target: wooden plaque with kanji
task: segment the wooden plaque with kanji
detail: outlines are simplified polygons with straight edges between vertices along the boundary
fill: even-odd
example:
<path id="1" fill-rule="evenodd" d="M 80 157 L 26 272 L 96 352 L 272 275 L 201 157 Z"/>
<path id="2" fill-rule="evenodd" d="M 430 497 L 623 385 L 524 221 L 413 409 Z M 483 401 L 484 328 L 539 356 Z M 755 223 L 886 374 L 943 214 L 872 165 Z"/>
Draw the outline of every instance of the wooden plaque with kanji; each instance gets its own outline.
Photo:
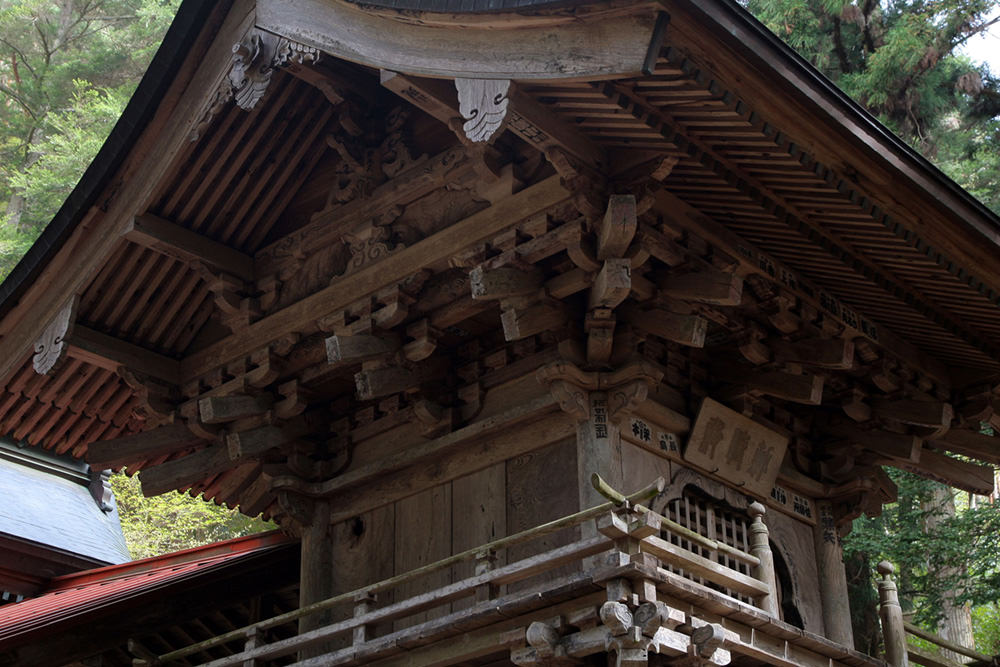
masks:
<path id="1" fill-rule="evenodd" d="M 769 495 L 774 484 L 788 444 L 786 437 L 709 398 L 705 398 L 700 409 L 683 455 L 685 460 L 743 488 L 749 493 L 765 497 Z"/>

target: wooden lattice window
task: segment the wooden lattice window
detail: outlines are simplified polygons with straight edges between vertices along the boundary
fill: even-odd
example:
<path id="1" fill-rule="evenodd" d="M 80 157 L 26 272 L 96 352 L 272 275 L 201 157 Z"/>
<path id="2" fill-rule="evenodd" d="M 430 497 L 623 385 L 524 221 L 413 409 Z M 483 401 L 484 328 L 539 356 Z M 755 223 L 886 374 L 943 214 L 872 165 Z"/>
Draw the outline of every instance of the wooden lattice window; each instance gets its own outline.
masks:
<path id="1" fill-rule="evenodd" d="M 667 502 L 664 513 L 666 517 L 706 537 L 729 545 L 745 552 L 749 552 L 748 529 L 751 522 L 748 515 L 742 511 L 710 498 L 694 487 L 686 487 L 681 496 Z M 688 540 L 664 530 L 662 537 L 672 543 L 744 574 L 752 576 L 748 565 L 723 554 L 715 553 Z M 747 596 L 671 567 L 671 571 L 742 601 L 752 605 L 754 601 Z"/>

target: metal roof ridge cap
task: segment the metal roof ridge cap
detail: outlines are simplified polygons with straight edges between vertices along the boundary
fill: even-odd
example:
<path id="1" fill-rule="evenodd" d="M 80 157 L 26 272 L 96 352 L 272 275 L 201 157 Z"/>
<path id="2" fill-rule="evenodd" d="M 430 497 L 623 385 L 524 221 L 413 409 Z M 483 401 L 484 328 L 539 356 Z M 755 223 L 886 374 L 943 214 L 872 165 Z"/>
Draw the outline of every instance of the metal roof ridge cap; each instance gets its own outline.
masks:
<path id="1" fill-rule="evenodd" d="M 93 583 L 109 581 L 199 562 L 208 563 L 218 559 L 249 554 L 267 549 L 294 544 L 295 540 L 287 536 L 279 529 L 212 543 L 178 551 L 119 564 L 115 564 L 58 576 L 49 580 L 50 585 L 42 595 Z M 244 548 L 226 548 L 239 546 Z"/>

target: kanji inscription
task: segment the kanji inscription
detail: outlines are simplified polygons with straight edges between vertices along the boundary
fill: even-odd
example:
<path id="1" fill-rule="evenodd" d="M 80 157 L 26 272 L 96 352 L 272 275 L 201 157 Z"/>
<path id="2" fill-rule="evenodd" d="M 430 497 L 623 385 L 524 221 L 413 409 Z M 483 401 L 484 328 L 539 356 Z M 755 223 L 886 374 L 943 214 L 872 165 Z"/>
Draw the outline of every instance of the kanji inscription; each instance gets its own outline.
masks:
<path id="1" fill-rule="evenodd" d="M 686 461 L 708 470 L 758 496 L 766 497 L 770 495 L 787 446 L 787 438 L 765 427 L 711 399 L 706 398 L 701 407 L 683 455 Z"/>

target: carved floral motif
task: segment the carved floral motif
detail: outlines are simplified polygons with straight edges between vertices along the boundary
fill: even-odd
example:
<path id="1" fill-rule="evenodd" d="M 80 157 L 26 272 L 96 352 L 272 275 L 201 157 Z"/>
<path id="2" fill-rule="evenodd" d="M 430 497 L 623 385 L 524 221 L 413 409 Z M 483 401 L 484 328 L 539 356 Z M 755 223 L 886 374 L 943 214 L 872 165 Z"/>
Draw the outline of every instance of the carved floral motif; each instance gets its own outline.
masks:
<path id="1" fill-rule="evenodd" d="M 266 32 L 253 31 L 242 41 L 234 45 L 230 71 L 201 113 L 198 121 L 189 135 L 189 141 L 196 141 L 230 100 L 234 100 L 239 108 L 250 111 L 263 97 L 269 85 L 274 69 L 294 63 L 301 64 L 319 62 L 321 53 L 318 49 L 291 41 Z"/>

